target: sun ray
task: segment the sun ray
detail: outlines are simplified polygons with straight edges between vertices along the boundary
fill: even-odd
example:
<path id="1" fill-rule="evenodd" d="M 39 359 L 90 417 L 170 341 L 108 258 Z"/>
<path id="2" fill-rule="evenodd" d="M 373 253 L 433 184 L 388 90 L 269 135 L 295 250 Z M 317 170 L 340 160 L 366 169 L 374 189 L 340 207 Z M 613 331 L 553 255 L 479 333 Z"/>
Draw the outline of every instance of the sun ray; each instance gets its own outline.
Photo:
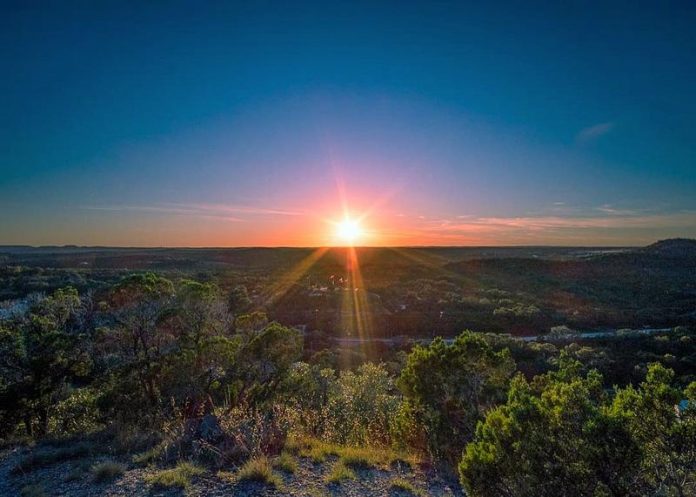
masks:
<path id="1" fill-rule="evenodd" d="M 266 305 L 268 305 L 285 295 L 292 286 L 298 282 L 308 272 L 310 268 L 320 260 L 329 249 L 326 247 L 322 247 L 315 250 L 297 264 L 289 271 L 281 276 L 276 283 L 269 288 L 264 299 Z"/>
<path id="2" fill-rule="evenodd" d="M 341 310 L 341 329 L 345 337 L 359 339 L 358 346 L 366 357 L 374 357 L 374 345 L 370 339 L 374 336 L 373 317 L 369 302 L 369 296 L 363 280 L 357 248 L 352 247 L 345 247 L 346 272 L 348 284 L 344 291 Z M 344 364 L 345 367 L 351 364 Z"/>

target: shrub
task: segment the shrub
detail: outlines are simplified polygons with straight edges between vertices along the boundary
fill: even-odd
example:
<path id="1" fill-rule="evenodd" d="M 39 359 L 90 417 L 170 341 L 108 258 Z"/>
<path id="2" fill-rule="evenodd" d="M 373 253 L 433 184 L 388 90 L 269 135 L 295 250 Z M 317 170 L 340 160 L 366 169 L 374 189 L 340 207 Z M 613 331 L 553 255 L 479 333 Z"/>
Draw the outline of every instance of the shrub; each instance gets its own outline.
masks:
<path id="1" fill-rule="evenodd" d="M 535 379 L 530 385 L 520 374 L 512 381 L 507 403 L 489 411 L 484 422 L 479 424 L 474 441 L 467 446 L 459 467 L 462 483 L 471 497 L 497 497 L 501 495 L 513 495 L 517 497 L 554 497 L 560 495 L 587 497 L 607 495 L 607 489 L 611 489 L 611 495 L 645 495 L 634 487 L 640 472 L 639 453 L 619 412 L 612 412 L 606 403 L 601 376 L 595 371 L 584 377 L 578 375 L 579 362 Z"/>
<path id="2" fill-rule="evenodd" d="M 99 422 L 100 416 L 100 412 L 97 406 L 98 394 L 92 389 L 88 388 L 76 389 L 65 399 L 56 405 L 51 423 L 51 430 L 63 435 L 68 434 L 77 434 L 81 435 L 95 431 L 102 425 Z"/>
<path id="3" fill-rule="evenodd" d="M 118 454 L 130 454 L 139 453 L 147 450 L 160 443 L 161 439 L 161 435 L 160 430 L 154 430 L 151 423 L 149 426 L 138 426 L 119 424 L 112 428 L 113 439 L 109 441 L 114 452 Z"/>
<path id="4" fill-rule="evenodd" d="M 92 471 L 93 480 L 98 483 L 109 482 L 123 475 L 126 469 L 124 465 L 120 463 L 112 461 L 104 461 L 106 462 L 99 463 L 92 467 L 91 473 Z"/>
<path id="5" fill-rule="evenodd" d="M 324 436 L 330 440 L 341 444 L 361 445 L 379 443 L 389 443 L 390 421 L 399 404 L 399 397 L 392 377 L 383 366 L 369 363 L 360 366 L 355 372 L 349 371 L 342 372 L 329 391 L 326 413 L 327 418 Z"/>
<path id="6" fill-rule="evenodd" d="M 480 336 L 471 332 L 464 332 L 449 346 L 439 337 L 426 347 L 416 346 L 409 355 L 399 380 L 399 385 L 409 402 L 408 406 L 414 410 L 413 417 L 422 421 L 428 437 L 428 447 L 433 456 L 453 463 L 459 458 L 464 447 L 473 437 L 476 424 L 482 418 L 485 411 L 503 399 L 515 365 L 507 349 L 497 352 Z"/>
<path id="7" fill-rule="evenodd" d="M 399 404 L 397 408 L 392 415 L 390 422 L 390 437 L 392 441 L 392 446 L 398 450 L 406 450 L 413 451 L 421 455 L 428 453 L 428 437 L 425 428 L 419 418 L 417 410 L 408 399 L 403 399 Z"/>

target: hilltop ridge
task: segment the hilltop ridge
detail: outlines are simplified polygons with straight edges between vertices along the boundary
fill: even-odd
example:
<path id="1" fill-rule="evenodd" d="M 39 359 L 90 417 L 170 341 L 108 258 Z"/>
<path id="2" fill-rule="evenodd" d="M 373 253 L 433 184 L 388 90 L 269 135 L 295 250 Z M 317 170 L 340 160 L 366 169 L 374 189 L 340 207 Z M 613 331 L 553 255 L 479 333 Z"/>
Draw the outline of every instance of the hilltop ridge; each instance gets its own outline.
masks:
<path id="1" fill-rule="evenodd" d="M 658 241 L 641 249 L 644 252 L 667 257 L 685 257 L 696 256 L 696 239 L 680 238 L 672 238 Z"/>

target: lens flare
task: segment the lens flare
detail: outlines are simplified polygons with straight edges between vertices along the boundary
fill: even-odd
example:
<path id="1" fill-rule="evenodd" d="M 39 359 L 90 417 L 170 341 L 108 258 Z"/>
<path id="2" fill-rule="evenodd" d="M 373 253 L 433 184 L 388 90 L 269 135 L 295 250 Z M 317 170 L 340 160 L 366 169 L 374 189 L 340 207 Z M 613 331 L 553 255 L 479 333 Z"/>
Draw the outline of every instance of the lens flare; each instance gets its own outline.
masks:
<path id="1" fill-rule="evenodd" d="M 362 234 L 362 230 L 359 223 L 357 221 L 346 219 L 337 224 L 337 234 L 338 238 L 349 245 L 353 245 L 360 237 Z"/>

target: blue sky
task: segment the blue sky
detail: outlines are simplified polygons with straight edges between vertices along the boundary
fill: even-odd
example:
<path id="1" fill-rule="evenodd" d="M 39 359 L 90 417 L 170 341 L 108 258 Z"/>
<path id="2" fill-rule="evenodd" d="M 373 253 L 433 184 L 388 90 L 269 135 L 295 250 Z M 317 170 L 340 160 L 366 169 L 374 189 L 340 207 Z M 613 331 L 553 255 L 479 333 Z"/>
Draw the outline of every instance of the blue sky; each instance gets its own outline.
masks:
<path id="1" fill-rule="evenodd" d="M 671 236 L 696 236 L 696 34 L 696 5 L 692 2 L 479 2 L 372 2 L 182 2 L 178 3 L 90 2 L 5 3 L 0 24 L 0 176 L 0 243 L 138 245 L 317 245 L 328 243 L 329 222 L 346 209 L 362 220 L 373 244 L 640 244 Z"/>

